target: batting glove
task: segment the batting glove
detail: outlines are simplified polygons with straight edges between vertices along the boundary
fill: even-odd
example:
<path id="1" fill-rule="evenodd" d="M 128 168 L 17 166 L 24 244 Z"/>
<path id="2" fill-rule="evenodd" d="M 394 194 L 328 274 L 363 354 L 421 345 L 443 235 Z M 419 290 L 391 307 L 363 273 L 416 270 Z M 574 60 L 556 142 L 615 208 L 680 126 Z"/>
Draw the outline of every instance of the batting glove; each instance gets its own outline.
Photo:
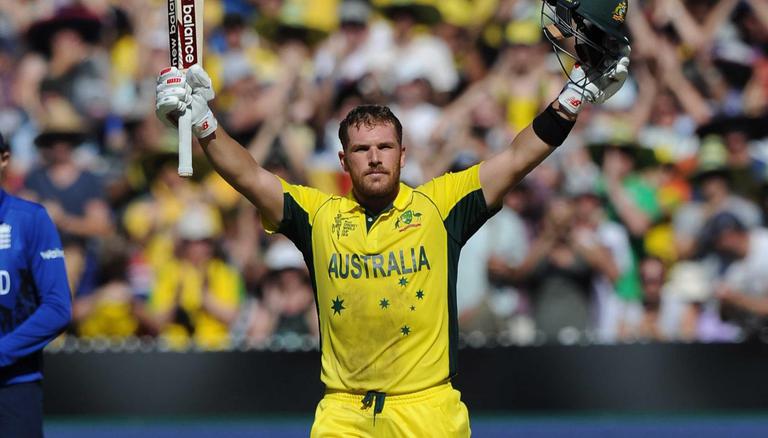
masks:
<path id="1" fill-rule="evenodd" d="M 156 113 L 162 122 L 170 126 L 176 126 L 179 113 L 191 111 L 192 132 L 199 138 L 203 138 L 212 134 L 218 128 L 218 123 L 208 105 L 208 101 L 212 99 L 215 94 L 212 88 L 209 76 L 200 66 L 194 65 L 187 71 L 186 75 L 175 67 L 170 67 L 161 71 L 157 81 L 156 94 Z"/>
<path id="2" fill-rule="evenodd" d="M 623 56 L 610 70 L 591 79 L 592 75 L 579 64 L 575 64 L 571 71 L 569 80 L 558 98 L 561 108 L 574 115 L 580 112 L 584 101 L 596 104 L 601 104 L 615 94 L 623 85 L 628 75 L 629 57 Z"/>
<path id="3" fill-rule="evenodd" d="M 156 114 L 163 123 L 170 127 L 175 127 L 177 122 L 178 116 L 186 110 L 191 90 L 187 83 L 183 73 L 174 67 L 169 67 L 162 70 L 158 76 L 156 88 Z"/>
<path id="4" fill-rule="evenodd" d="M 204 138 L 212 134 L 218 128 L 218 123 L 208 105 L 208 101 L 212 100 L 215 96 L 214 90 L 213 92 L 211 79 L 205 70 L 197 64 L 195 64 L 187 70 L 186 77 L 187 83 L 192 90 L 189 103 L 192 113 L 192 121 L 193 133 L 199 138 Z"/>

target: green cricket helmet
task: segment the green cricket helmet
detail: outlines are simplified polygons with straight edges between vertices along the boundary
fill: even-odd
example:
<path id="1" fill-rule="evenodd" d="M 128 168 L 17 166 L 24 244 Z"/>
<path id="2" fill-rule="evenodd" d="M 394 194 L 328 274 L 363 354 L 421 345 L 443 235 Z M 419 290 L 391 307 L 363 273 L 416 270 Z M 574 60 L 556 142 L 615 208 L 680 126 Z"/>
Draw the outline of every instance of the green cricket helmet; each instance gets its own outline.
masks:
<path id="1" fill-rule="evenodd" d="M 584 64 L 594 71 L 604 72 L 613 67 L 622 56 L 629 56 L 629 38 L 625 21 L 628 7 L 628 0 L 542 0 L 542 25 L 546 36 L 556 49 Z"/>

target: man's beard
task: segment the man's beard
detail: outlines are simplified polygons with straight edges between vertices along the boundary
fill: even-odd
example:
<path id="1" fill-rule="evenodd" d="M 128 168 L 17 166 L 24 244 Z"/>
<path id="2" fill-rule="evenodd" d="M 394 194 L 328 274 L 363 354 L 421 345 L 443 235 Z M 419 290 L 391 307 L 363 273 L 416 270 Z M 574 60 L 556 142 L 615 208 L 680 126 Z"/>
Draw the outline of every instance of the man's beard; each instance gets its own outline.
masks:
<path id="1" fill-rule="evenodd" d="M 381 182 L 373 183 L 368 175 L 361 175 L 357 177 L 352 177 L 353 181 L 353 185 L 356 195 L 364 199 L 379 199 L 391 197 L 397 192 L 400 180 L 400 168 L 396 167 L 391 172 L 384 176 L 385 182 Z"/>

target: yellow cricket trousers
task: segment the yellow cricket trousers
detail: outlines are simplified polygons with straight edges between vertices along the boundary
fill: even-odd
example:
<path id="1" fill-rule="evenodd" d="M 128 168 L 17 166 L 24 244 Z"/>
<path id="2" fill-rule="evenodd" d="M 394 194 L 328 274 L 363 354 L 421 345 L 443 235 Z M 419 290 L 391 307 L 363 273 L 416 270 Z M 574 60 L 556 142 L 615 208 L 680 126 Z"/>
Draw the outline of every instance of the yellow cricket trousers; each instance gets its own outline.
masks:
<path id="1" fill-rule="evenodd" d="M 466 438 L 470 436 L 468 412 L 466 406 L 460 399 L 460 392 L 454 389 L 449 382 L 428 389 L 412 393 L 399 395 L 386 395 L 382 393 L 371 392 L 364 394 L 328 391 L 317 406 L 314 423 L 311 430 L 311 438 L 385 437 L 422 438 Z"/>

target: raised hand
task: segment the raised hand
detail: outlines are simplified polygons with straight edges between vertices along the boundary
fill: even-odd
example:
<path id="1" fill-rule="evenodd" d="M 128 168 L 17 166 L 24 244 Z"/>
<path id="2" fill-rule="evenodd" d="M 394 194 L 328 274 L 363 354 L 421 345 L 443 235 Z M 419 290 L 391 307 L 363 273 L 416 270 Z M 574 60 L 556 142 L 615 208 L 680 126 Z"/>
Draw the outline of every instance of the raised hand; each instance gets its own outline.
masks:
<path id="1" fill-rule="evenodd" d="M 161 121 L 170 127 L 177 127 L 178 116 L 186 110 L 191 89 L 187 83 L 183 73 L 175 67 L 169 67 L 162 70 L 158 75 L 156 89 L 156 114 Z"/>
<path id="2" fill-rule="evenodd" d="M 208 101 L 212 100 L 215 96 L 210 77 L 197 63 L 187 70 L 186 77 L 187 83 L 190 87 L 192 92 L 190 97 L 189 104 L 192 114 L 191 118 L 193 133 L 199 138 L 204 138 L 212 134 L 218 128 L 218 123 L 208 105 Z"/>
<path id="3" fill-rule="evenodd" d="M 596 104 L 601 104 L 616 93 L 623 85 L 628 75 L 628 69 L 630 61 L 628 56 L 623 56 L 611 69 L 601 74 L 596 74 L 587 70 L 580 64 L 575 64 L 569 76 L 569 80 L 558 98 L 562 108 L 572 114 L 578 114 L 581 110 L 584 101 Z"/>
<path id="4" fill-rule="evenodd" d="M 160 120 L 170 126 L 176 126 L 179 115 L 187 110 L 191 111 L 192 132 L 199 138 L 207 137 L 217 129 L 218 124 L 216 119 L 208 106 L 208 102 L 215 96 L 209 75 L 199 65 L 194 65 L 187 71 L 186 75 L 175 67 L 169 67 L 161 71 L 157 79 L 156 94 L 156 113 Z"/>

